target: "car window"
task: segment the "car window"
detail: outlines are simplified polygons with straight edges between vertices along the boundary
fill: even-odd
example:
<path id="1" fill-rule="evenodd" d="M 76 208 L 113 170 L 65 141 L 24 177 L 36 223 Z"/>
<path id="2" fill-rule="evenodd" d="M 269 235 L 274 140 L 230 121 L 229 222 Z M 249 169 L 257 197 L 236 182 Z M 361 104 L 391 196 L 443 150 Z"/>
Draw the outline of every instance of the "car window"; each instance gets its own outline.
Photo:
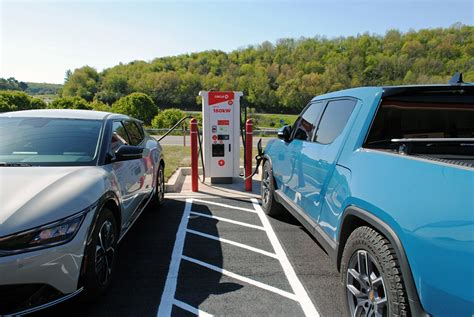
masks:
<path id="1" fill-rule="evenodd" d="M 112 151 L 113 151 L 117 150 L 119 146 L 126 144 L 130 144 L 129 138 L 125 129 L 121 121 L 114 121 L 113 123 L 112 132 L 111 143 L 111 147 Z"/>
<path id="2" fill-rule="evenodd" d="M 124 124 L 128 133 L 128 134 L 130 137 L 130 141 L 131 145 L 137 145 L 141 143 L 143 139 L 143 136 L 140 130 L 137 126 L 135 122 L 131 121 L 124 121 Z"/>
<path id="3" fill-rule="evenodd" d="M 315 141 L 322 144 L 329 144 L 333 142 L 340 134 L 343 130 L 356 104 L 356 100 L 343 99 L 345 100 L 338 100 L 330 101 L 327 106 L 323 114 L 318 127 L 316 134 Z"/>
<path id="4" fill-rule="evenodd" d="M 312 137 L 318 119 L 322 111 L 325 102 L 316 102 L 309 105 L 300 116 L 295 123 L 293 131 L 293 138 L 305 141 L 311 141 Z"/>

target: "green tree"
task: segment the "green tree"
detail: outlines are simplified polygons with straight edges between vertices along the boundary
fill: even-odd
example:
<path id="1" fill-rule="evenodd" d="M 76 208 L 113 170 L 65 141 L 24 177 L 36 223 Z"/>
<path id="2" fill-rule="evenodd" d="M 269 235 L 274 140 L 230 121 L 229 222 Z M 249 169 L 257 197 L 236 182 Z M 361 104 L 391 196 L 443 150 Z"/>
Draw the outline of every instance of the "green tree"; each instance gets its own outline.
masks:
<path id="1" fill-rule="evenodd" d="M 129 95 L 121 98 L 116 102 L 112 106 L 112 111 L 118 113 L 125 114 L 143 121 L 146 124 L 150 124 L 155 115 L 158 113 L 158 109 L 151 98 L 147 95 L 143 93 L 133 93 Z"/>
<path id="2" fill-rule="evenodd" d="M 31 97 L 25 93 L 20 91 L 0 91 L 0 112 L 10 111 L 25 110 L 39 109 L 46 108 L 46 104 L 40 99 Z"/>
<path id="3" fill-rule="evenodd" d="M 99 75 L 95 69 L 89 66 L 85 66 L 77 69 L 70 75 L 66 74 L 67 78 L 62 90 L 62 97 L 73 97 L 77 96 L 82 98 L 88 101 L 92 101 L 99 87 Z"/>
<path id="4" fill-rule="evenodd" d="M 92 110 L 92 106 L 84 99 L 80 97 L 76 96 L 74 97 L 66 97 L 55 99 L 50 105 L 49 103 L 49 108 L 54 109 L 73 109 L 88 110 Z"/>
<path id="5" fill-rule="evenodd" d="M 176 108 L 170 108 L 160 112 L 153 118 L 152 123 L 152 127 L 155 128 L 170 128 L 175 125 L 178 121 L 185 117 L 185 113 L 181 110 Z"/>

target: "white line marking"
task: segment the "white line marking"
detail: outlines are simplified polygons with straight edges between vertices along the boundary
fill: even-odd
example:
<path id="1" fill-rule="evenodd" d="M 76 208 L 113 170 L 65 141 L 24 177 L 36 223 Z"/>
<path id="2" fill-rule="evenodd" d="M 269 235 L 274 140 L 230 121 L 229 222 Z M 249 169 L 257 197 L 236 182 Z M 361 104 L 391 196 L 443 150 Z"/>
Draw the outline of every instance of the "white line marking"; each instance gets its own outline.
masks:
<path id="1" fill-rule="evenodd" d="M 191 210 L 190 214 L 194 215 L 208 218 L 231 223 L 252 228 L 261 230 L 265 231 L 265 228 L 260 226 L 250 224 L 243 222 L 233 220 L 226 218 L 210 215 L 192 211 Z"/>
<path id="2" fill-rule="evenodd" d="M 263 225 L 266 230 L 268 236 L 274 249 L 276 254 L 279 258 L 285 274 L 306 316 L 316 317 L 320 316 L 316 308 L 312 302 L 306 291 L 304 287 L 298 278 L 283 249 L 268 219 L 259 204 L 257 199 L 253 198 L 251 200 L 255 209 L 256 210 Z"/>
<path id="3" fill-rule="evenodd" d="M 192 313 L 198 316 L 209 317 L 213 317 L 213 315 L 205 312 L 187 304 L 178 300 L 174 299 L 173 304 L 182 309 Z"/>
<path id="4" fill-rule="evenodd" d="M 194 199 L 194 202 L 199 202 L 201 203 L 213 205 L 223 207 L 249 212 L 253 213 L 257 213 L 255 210 L 241 207 L 234 206 L 226 204 L 216 202 L 212 201 L 206 201 L 198 199 Z"/>
<path id="5" fill-rule="evenodd" d="M 157 315 L 159 317 L 167 317 L 171 316 L 172 307 L 174 298 L 179 271 L 179 268 L 184 245 L 188 220 L 191 209 L 192 203 L 192 199 L 186 199 L 186 202 L 181 221 L 177 232 L 168 273 L 164 289 L 162 295 L 160 304 Z"/>
<path id="6" fill-rule="evenodd" d="M 243 276 L 234 273 L 218 267 L 199 260 L 182 255 L 182 259 L 186 260 L 193 263 L 203 266 L 209 269 L 228 276 L 241 281 L 258 287 L 272 292 L 288 298 L 298 302 L 298 297 L 294 294 L 290 293 L 269 285 L 265 284 Z"/>
<path id="7" fill-rule="evenodd" d="M 223 238 L 211 235 L 201 232 L 189 229 L 187 229 L 187 232 L 204 237 L 210 239 L 222 242 L 236 246 L 255 252 L 274 258 L 278 259 L 277 255 L 273 253 L 257 248 L 244 244 L 230 240 Z"/>

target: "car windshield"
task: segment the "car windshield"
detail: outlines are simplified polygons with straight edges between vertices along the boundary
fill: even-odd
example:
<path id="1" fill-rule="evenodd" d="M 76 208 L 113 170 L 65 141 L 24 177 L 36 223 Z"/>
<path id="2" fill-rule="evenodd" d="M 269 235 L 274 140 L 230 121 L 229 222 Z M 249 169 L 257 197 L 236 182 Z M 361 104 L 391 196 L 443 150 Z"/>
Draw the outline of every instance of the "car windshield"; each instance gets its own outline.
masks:
<path id="1" fill-rule="evenodd" d="M 61 118 L 11 117 L 0 117 L 0 161 L 2 165 L 47 165 L 59 166 L 94 165 L 98 153 L 99 135 L 100 137 L 102 126 L 102 121 L 98 120 L 66 119 Z"/>

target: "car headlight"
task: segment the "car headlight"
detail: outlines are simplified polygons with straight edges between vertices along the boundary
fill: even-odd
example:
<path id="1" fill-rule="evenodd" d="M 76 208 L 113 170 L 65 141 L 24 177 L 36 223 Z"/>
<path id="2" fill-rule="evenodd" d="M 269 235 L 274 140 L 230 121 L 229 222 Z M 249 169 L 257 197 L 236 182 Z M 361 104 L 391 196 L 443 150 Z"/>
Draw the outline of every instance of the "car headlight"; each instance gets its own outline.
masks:
<path id="1" fill-rule="evenodd" d="M 72 240 L 79 229 L 85 216 L 90 209 L 53 223 L 8 236 L 0 238 L 0 256 L 10 255 L 39 249 L 54 246 L 68 242 Z"/>

